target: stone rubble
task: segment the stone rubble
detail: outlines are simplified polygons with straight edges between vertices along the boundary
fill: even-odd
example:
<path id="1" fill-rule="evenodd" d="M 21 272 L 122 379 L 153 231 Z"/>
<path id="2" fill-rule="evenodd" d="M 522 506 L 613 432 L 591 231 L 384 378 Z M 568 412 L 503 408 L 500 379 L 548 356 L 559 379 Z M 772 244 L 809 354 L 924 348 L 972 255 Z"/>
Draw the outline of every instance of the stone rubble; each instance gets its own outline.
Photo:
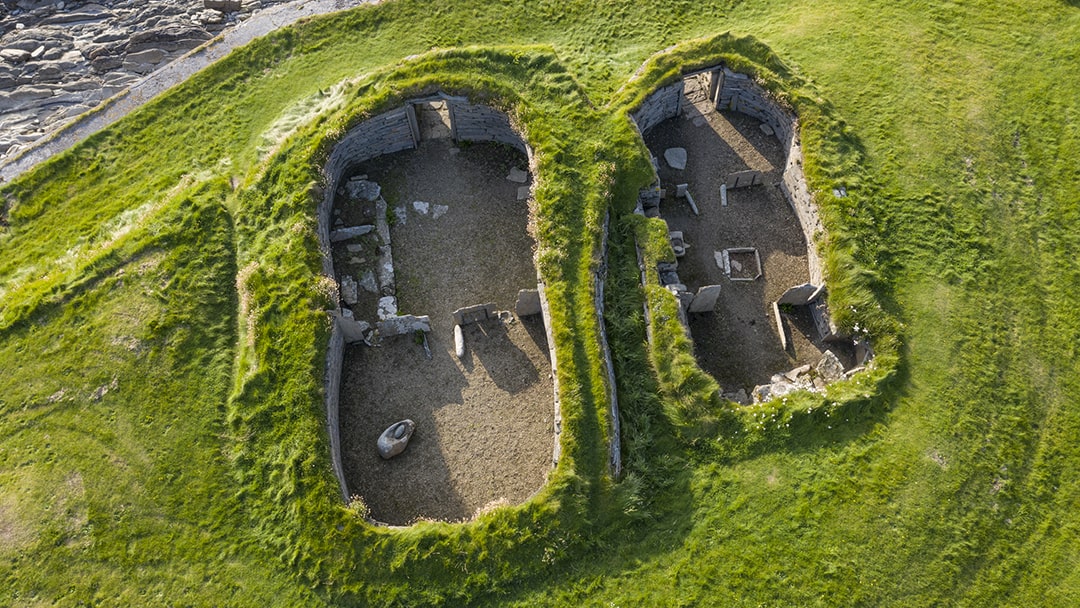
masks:
<path id="1" fill-rule="evenodd" d="M 516 167 L 512 167 L 509 171 L 509 173 L 506 179 L 512 182 L 517 183 L 523 184 L 527 182 L 528 178 L 528 172 L 520 169 Z"/>
<path id="2" fill-rule="evenodd" d="M 358 282 L 351 276 L 346 275 L 341 280 L 341 293 L 342 299 L 347 305 L 351 306 L 357 304 L 358 300 Z"/>
<path id="3" fill-rule="evenodd" d="M 357 176 L 352 178 L 345 184 L 344 188 L 345 192 L 351 200 L 373 202 L 381 195 L 381 187 L 375 182 L 367 180 L 365 176 Z"/>
<path id="4" fill-rule="evenodd" d="M 100 0 L 96 2 L 81 0 L 5 0 L 0 18 L 0 161 L 12 156 L 76 116 L 91 109 L 153 71 L 210 40 L 260 9 L 288 0 L 246 0 L 230 3 L 240 8 L 227 12 L 205 8 L 208 0 Z"/>
<path id="5" fill-rule="evenodd" d="M 773 375 L 769 384 L 756 386 L 752 392 L 754 402 L 761 403 L 776 397 L 780 397 L 799 390 L 805 390 L 818 393 L 823 392 L 828 384 L 847 378 L 853 373 L 863 368 L 856 368 L 845 374 L 843 366 L 838 357 L 831 350 L 826 350 L 816 365 L 802 365 L 786 372 Z"/>

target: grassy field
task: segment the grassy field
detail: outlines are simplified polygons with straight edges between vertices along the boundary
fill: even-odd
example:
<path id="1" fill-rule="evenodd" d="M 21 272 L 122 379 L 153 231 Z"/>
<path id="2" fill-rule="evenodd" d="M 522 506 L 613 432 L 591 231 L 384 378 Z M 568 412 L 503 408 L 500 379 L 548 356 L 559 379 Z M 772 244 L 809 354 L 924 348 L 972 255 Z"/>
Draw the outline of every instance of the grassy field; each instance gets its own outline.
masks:
<path id="1" fill-rule="evenodd" d="M 866 0 L 614 3 L 513 1 L 429 2 L 391 1 L 282 31 L 241 50 L 111 128 L 1 189 L 6 227 L 0 227 L 0 605 L 586 605 L 591 606 L 1080 605 L 1080 211 L 1080 9 L 1075 2 L 887 2 Z M 486 100 L 517 117 L 538 154 L 540 269 L 550 287 L 563 392 L 564 456 L 545 490 L 524 505 L 493 511 L 464 526 L 425 522 L 401 531 L 372 528 L 342 503 L 330 466 L 320 390 L 332 289 L 320 276 L 314 217 L 319 164 L 342 129 L 405 99 L 437 88 Z M 658 345 L 647 347 L 642 303 L 661 314 L 671 301 L 638 285 L 634 241 L 648 242 L 654 226 L 626 214 L 645 179 L 643 149 L 623 115 L 640 97 L 687 66 L 720 60 L 753 73 L 801 113 L 807 173 L 831 233 L 826 247 L 832 307 L 843 325 L 867 327 L 881 355 L 879 369 L 826 395 L 738 410 L 719 401 L 663 314 L 652 315 Z M 589 280 L 606 210 L 614 213 L 607 310 L 622 410 L 624 479 L 607 476 L 604 384 Z M 849 198 L 829 197 L 833 184 L 846 185 Z"/>

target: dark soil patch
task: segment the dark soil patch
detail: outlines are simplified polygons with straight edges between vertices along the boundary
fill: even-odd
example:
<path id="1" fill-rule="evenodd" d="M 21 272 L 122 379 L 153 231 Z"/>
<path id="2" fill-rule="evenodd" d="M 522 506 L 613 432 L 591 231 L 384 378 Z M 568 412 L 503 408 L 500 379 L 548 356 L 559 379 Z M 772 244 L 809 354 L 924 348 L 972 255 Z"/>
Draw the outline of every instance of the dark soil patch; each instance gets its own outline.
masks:
<path id="1" fill-rule="evenodd" d="M 815 336 L 794 330 L 788 352 L 782 349 L 771 306 L 789 287 L 809 281 L 805 240 L 796 216 L 778 187 L 786 153 L 777 139 L 760 131 L 760 121 L 739 113 L 715 111 L 701 92 L 697 79 L 688 79 L 682 114 L 658 125 L 644 137 L 652 154 L 660 160 L 659 176 L 668 194 L 660 209 L 671 230 L 681 231 L 690 247 L 679 261 L 679 278 L 692 292 L 703 285 L 723 285 L 714 312 L 689 315 L 698 364 L 717 379 L 725 391 L 750 390 L 756 385 L 768 383 L 772 375 L 806 363 L 816 363 L 824 349 Z M 762 276 L 752 281 L 732 281 L 717 262 L 716 253 L 729 248 L 754 247 L 760 256 Z M 728 174 L 751 169 L 763 172 L 764 184 L 727 191 L 727 206 L 721 206 L 720 187 Z M 685 170 L 674 170 L 663 161 L 665 148 L 684 147 L 689 157 Z M 695 217 L 685 200 L 673 197 L 676 184 L 687 184 L 701 214 Z M 752 277 L 758 273 L 733 272 L 731 277 Z"/>

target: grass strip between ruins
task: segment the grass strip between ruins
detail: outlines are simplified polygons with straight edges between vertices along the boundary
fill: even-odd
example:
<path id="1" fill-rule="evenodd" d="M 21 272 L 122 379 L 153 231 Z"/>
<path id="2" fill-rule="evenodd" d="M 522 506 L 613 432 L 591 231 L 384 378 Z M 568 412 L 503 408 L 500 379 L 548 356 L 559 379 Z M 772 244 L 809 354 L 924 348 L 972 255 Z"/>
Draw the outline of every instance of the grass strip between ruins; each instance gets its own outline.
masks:
<path id="1" fill-rule="evenodd" d="M 279 31 L 236 52 L 112 127 L 1 189 L 7 223 L 0 234 L 0 600 L 13 605 L 589 605 L 1076 604 L 1080 599 L 1080 498 L 1078 310 L 1080 87 L 1074 77 L 1080 9 L 1070 2 L 824 2 L 638 3 L 426 2 L 395 0 Z M 317 171 L 335 137 L 365 117 L 436 90 L 464 94 L 510 113 L 536 151 L 539 262 L 552 301 L 564 418 L 563 459 L 542 491 L 524 505 L 495 509 L 466 524 L 425 522 L 400 530 L 372 527 L 342 502 L 330 468 L 321 392 L 333 282 L 321 276 L 314 212 L 321 180 Z M 717 400 L 715 382 L 696 367 L 667 292 L 639 284 L 635 246 L 653 263 L 672 254 L 656 223 L 628 214 L 649 176 L 646 153 L 625 115 L 641 98 L 686 70 L 720 61 L 749 74 L 800 116 L 806 173 L 830 232 L 824 250 L 833 312 L 842 328 L 866 327 L 879 353 L 877 368 L 824 394 L 741 409 Z M 591 301 L 600 227 L 613 211 L 606 312 L 622 412 L 624 479 L 607 475 L 604 375 Z M 848 198 L 828 197 L 834 185 L 846 186 Z M 655 340 L 646 342 L 645 303 Z"/>

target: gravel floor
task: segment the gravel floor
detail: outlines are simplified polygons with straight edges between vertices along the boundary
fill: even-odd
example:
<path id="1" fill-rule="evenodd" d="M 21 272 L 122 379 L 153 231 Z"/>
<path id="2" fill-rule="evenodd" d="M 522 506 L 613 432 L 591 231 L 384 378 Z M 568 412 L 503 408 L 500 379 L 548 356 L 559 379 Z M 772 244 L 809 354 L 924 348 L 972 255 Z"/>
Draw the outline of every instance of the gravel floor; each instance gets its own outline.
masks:
<path id="1" fill-rule="evenodd" d="M 345 473 L 351 492 L 362 496 L 377 521 L 405 525 L 421 518 L 455 521 L 471 518 L 479 509 L 494 502 L 520 503 L 542 486 L 551 467 L 553 411 L 551 368 L 542 322 L 538 316 L 518 319 L 512 315 L 465 327 L 467 351 L 463 361 L 454 354 L 452 311 L 465 306 L 493 301 L 499 310 L 513 310 L 518 289 L 535 288 L 534 245 L 528 230 L 529 202 L 517 200 L 518 184 L 506 179 L 511 166 L 525 168 L 525 158 L 506 146 L 483 144 L 455 147 L 447 140 L 423 141 L 419 150 L 384 156 L 355 169 L 380 184 L 395 218 L 391 232 L 400 312 L 431 316 L 430 360 L 411 335 L 383 341 L 379 347 L 351 346 L 346 351 L 341 400 L 341 430 Z M 385 428 L 405 417 L 417 422 L 417 430 L 405 453 L 385 462 L 376 453 L 375 440 Z M 436 204 L 448 207 L 441 216 L 433 217 Z M 424 214 L 412 202 L 429 203 Z"/>
<path id="2" fill-rule="evenodd" d="M 755 385 L 768 383 L 771 376 L 805 363 L 816 363 L 824 348 L 803 325 L 793 326 L 791 348 L 782 350 L 770 304 L 788 288 L 809 281 L 805 241 L 795 214 L 778 187 L 786 153 L 777 138 L 763 134 L 756 119 L 739 113 L 714 111 L 700 91 L 697 80 L 689 79 L 682 114 L 658 125 L 647 134 L 646 142 L 653 155 L 660 159 L 660 179 L 669 196 L 661 203 L 661 214 L 672 230 L 680 230 L 691 247 L 679 262 L 678 275 L 692 292 L 702 285 L 723 285 L 713 313 L 691 314 L 690 325 L 699 364 L 719 381 L 724 391 L 751 390 Z M 756 247 L 761 259 L 763 276 L 752 282 L 731 281 L 715 262 L 714 252 L 737 247 Z M 728 192 L 728 206 L 721 206 L 720 186 L 728 174 L 749 169 L 763 171 L 766 184 Z M 674 170 L 664 162 L 664 149 L 672 147 L 685 147 L 689 158 L 685 170 Z M 684 199 L 674 197 L 675 185 L 686 183 L 701 215 L 695 216 Z"/>

